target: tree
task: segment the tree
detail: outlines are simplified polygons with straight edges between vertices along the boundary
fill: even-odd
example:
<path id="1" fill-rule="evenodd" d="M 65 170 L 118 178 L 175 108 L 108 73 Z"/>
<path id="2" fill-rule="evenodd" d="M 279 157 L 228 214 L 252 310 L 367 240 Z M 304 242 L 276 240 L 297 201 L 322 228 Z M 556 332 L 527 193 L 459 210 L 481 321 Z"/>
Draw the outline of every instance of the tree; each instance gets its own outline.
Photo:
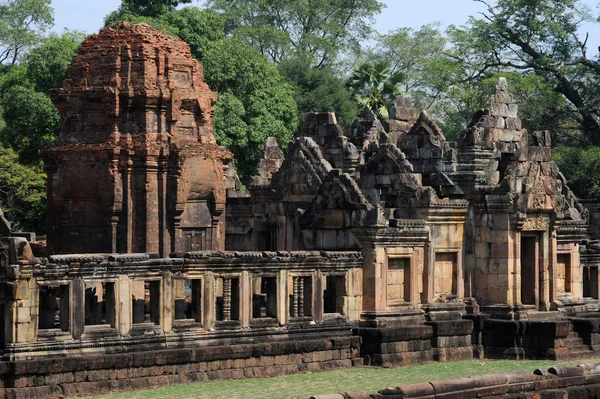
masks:
<path id="1" fill-rule="evenodd" d="M 211 88 L 220 94 L 215 111 L 215 134 L 219 143 L 230 149 L 235 154 L 237 171 L 243 179 L 247 179 L 255 172 L 258 161 L 262 155 L 266 138 L 274 135 L 284 148 L 298 126 L 297 106 L 294 100 L 292 87 L 282 78 L 274 64 L 270 63 L 255 49 L 239 38 L 225 36 L 225 18 L 211 10 L 202 10 L 196 7 L 187 7 L 164 14 L 157 18 L 143 17 L 143 21 L 157 28 L 179 37 L 190 45 L 192 53 L 204 66 L 205 79 Z M 140 16 L 136 16 L 132 22 L 140 22 Z"/>
<path id="2" fill-rule="evenodd" d="M 8 63 L 14 65 L 17 61 L 24 51 L 38 43 L 44 33 L 53 25 L 54 21 L 53 9 L 51 6 L 51 0 L 3 0 L 0 4 L 0 49 L 0 63 Z"/>
<path id="3" fill-rule="evenodd" d="M 298 115 L 300 120 L 304 119 L 304 115 L 309 112 L 335 112 L 338 121 L 343 128 L 348 128 L 356 116 L 358 111 L 356 102 L 352 98 L 352 93 L 347 88 L 344 80 L 338 76 L 332 67 L 317 68 L 310 65 L 309 60 L 295 58 L 281 62 L 278 69 L 282 76 L 294 87 L 294 97 L 298 106 Z"/>
<path id="4" fill-rule="evenodd" d="M 578 197 L 588 199 L 597 199 L 600 195 L 600 147 L 569 147 L 559 146 L 553 150 L 553 159 L 557 164 L 561 171 L 568 178 L 569 186 Z"/>
<path id="5" fill-rule="evenodd" d="M 13 226 L 13 230 L 19 230 L 41 232 L 45 230 L 46 194 L 46 176 L 40 163 L 32 165 L 23 165 L 19 162 L 17 154 L 12 150 L 0 146 L 0 205 Z"/>
<path id="6" fill-rule="evenodd" d="M 392 73 L 388 64 L 384 62 L 371 63 L 367 62 L 357 67 L 350 78 L 348 82 L 349 87 L 353 90 L 355 99 L 360 106 L 368 108 L 376 113 L 379 119 L 383 121 L 389 119 L 389 108 L 393 103 L 396 96 L 401 93 L 399 85 L 404 79 L 404 75 L 399 72 Z"/>
<path id="7" fill-rule="evenodd" d="M 109 26 L 119 21 L 124 20 L 130 21 L 138 17 L 144 17 L 157 18 L 164 14 L 174 11 L 179 4 L 188 4 L 192 2 L 192 0 L 123 0 L 119 8 L 105 17 L 105 25 Z"/>
<path id="8" fill-rule="evenodd" d="M 238 110 L 233 119 L 239 118 L 245 122 L 245 141 L 232 140 L 228 148 L 233 152 L 237 160 L 237 169 L 242 177 L 247 178 L 255 172 L 258 161 L 262 155 L 266 139 L 272 135 L 285 147 L 298 126 L 297 106 L 293 97 L 293 89 L 279 74 L 274 64 L 270 63 L 255 50 L 239 39 L 233 38 L 225 38 L 206 50 L 202 62 L 204 66 L 206 79 L 212 89 L 220 93 L 236 97 Z M 231 131 L 228 126 L 229 119 L 218 100 L 216 107 L 215 126 L 218 137 Z M 239 104 L 243 106 L 244 113 L 240 113 Z"/>
<path id="9" fill-rule="evenodd" d="M 542 77 L 559 93 L 568 101 L 564 113 L 577 123 L 585 137 L 594 145 L 600 145 L 600 125 L 598 121 L 600 114 L 600 96 L 597 89 L 600 82 L 600 63 L 595 59 L 588 58 L 587 37 L 580 37 L 579 31 L 583 23 L 592 20 L 589 12 L 580 0 L 499 0 L 494 3 L 478 0 L 489 8 L 481 20 L 472 18 L 463 31 L 478 43 L 481 71 L 501 67 L 528 73 L 534 73 Z"/>
<path id="10" fill-rule="evenodd" d="M 39 151 L 53 143 L 59 134 L 59 115 L 48 95 L 23 86 L 13 86 L 6 94 L 3 101 L 5 127 L 0 133 L 0 142 L 4 145 L 11 148 L 18 153 L 21 161 L 27 163 L 34 164 L 39 162 Z"/>
<path id="11" fill-rule="evenodd" d="M 390 68 L 391 72 L 401 72 L 405 78 L 401 85 L 404 92 L 420 91 L 425 89 L 439 91 L 437 84 L 433 79 L 439 79 L 439 64 L 441 60 L 448 62 L 444 54 L 447 43 L 446 37 L 440 32 L 437 23 L 425 25 L 417 29 L 402 27 L 387 34 L 378 36 L 375 49 L 371 51 L 369 57 L 388 63 Z"/>
<path id="12" fill-rule="evenodd" d="M 78 48 L 85 36 L 82 32 L 68 31 L 60 35 L 52 34 L 48 37 L 43 39 L 40 45 L 29 52 L 26 57 L 25 62 L 28 77 L 33 83 L 36 90 L 49 94 L 51 88 L 61 88 L 65 79 L 67 70 L 76 54 Z"/>
<path id="13" fill-rule="evenodd" d="M 290 0 L 286 1 L 246 0 L 209 0 L 208 5 L 226 16 L 228 21 L 228 29 L 255 47 L 266 57 L 276 63 L 298 56 L 310 56 L 313 65 L 319 67 L 334 63 L 339 53 L 352 48 L 358 48 L 360 42 L 369 36 L 371 32 L 370 26 L 374 16 L 381 12 L 385 4 L 376 0 Z"/>

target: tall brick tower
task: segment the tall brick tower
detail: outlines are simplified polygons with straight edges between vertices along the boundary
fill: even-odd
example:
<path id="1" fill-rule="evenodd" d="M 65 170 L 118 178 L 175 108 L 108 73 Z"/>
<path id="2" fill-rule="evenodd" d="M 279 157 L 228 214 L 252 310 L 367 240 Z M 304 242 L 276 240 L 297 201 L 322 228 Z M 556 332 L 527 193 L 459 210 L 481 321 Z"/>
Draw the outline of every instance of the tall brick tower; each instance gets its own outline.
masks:
<path id="1" fill-rule="evenodd" d="M 119 23 L 85 40 L 73 61 L 63 88 L 53 92 L 52 98 L 61 115 L 61 133 L 58 143 L 43 154 L 48 175 L 48 246 L 53 253 L 107 252 L 112 253 L 149 252 L 165 256 L 173 252 L 224 249 L 224 216 L 226 194 L 225 173 L 232 156 L 225 148 L 217 145 L 213 132 L 213 106 L 217 97 L 204 81 L 202 66 L 192 56 L 188 45 L 179 39 L 169 36 L 146 25 Z"/>

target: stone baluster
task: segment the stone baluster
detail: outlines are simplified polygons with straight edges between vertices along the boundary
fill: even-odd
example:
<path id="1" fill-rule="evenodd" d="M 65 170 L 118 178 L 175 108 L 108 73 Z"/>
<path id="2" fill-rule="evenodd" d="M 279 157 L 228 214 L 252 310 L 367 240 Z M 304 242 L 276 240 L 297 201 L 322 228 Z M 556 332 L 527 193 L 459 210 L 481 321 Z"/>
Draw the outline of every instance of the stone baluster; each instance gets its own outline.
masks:
<path id="1" fill-rule="evenodd" d="M 298 281 L 298 317 L 304 317 L 304 278 L 299 276 Z"/>
<path id="2" fill-rule="evenodd" d="M 291 317 L 298 317 L 298 312 L 299 308 L 298 305 L 299 295 L 298 297 L 299 282 L 300 278 L 298 277 L 293 277 L 293 285 L 292 306 L 292 312 Z"/>
<path id="3" fill-rule="evenodd" d="M 231 278 L 223 278 L 223 321 L 231 321 L 231 302 L 232 286 L 232 282 Z"/>

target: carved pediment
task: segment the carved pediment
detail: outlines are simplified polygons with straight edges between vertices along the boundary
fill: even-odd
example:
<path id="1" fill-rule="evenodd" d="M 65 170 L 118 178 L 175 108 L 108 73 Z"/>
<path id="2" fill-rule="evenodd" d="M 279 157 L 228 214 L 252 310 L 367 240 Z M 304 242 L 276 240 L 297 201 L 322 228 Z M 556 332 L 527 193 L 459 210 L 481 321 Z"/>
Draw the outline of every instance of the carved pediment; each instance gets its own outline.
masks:
<path id="1" fill-rule="evenodd" d="M 350 228 L 354 219 L 362 219 L 373 207 L 366 199 L 356 183 L 349 174 L 343 174 L 338 170 L 331 170 L 319 188 L 318 192 L 308 209 L 300 218 L 300 226 L 304 228 L 327 228 L 327 220 L 331 218 L 336 219 L 336 226 L 339 226 L 338 222 L 340 218 L 344 219 L 342 224 Z"/>
<path id="2" fill-rule="evenodd" d="M 420 115 L 417 121 L 410 130 L 407 135 L 407 146 L 415 148 L 442 148 L 442 142 L 446 140 L 441 129 L 438 126 L 424 110 Z"/>
<path id="3" fill-rule="evenodd" d="M 275 198 L 279 200 L 295 202 L 309 202 L 316 194 L 318 189 L 321 185 L 327 175 L 332 169 L 331 165 L 326 161 L 321 152 L 319 147 L 312 138 L 304 137 L 299 137 L 290 146 L 282 166 L 279 170 L 273 177 L 271 187 L 275 193 Z"/>
<path id="4" fill-rule="evenodd" d="M 371 157 L 365 167 L 365 173 L 377 175 L 389 175 L 403 173 L 412 173 L 414 172 L 412 164 L 407 160 L 405 154 L 393 144 L 390 143 L 380 144 L 378 152 Z"/>

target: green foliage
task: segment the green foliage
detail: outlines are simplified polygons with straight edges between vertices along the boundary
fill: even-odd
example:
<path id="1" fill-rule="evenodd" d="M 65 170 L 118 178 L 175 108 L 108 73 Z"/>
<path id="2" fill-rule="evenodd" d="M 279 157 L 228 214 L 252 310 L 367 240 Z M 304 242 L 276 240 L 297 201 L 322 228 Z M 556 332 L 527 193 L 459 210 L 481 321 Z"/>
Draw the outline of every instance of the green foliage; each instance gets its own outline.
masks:
<path id="1" fill-rule="evenodd" d="M 399 28 L 386 34 L 378 36 L 375 53 L 370 57 L 388 63 L 392 72 L 401 72 L 405 78 L 401 86 L 405 92 L 420 91 L 429 91 L 438 92 L 442 90 L 443 82 L 453 71 L 449 66 L 447 60 L 443 55 L 447 41 L 438 28 L 438 24 L 423 25 L 417 30 L 410 28 Z M 439 65 L 442 59 L 446 65 Z"/>
<path id="2" fill-rule="evenodd" d="M 78 48 L 85 36 L 84 33 L 68 31 L 60 35 L 52 34 L 48 37 L 43 39 L 40 45 L 30 51 L 27 55 L 25 62 L 28 77 L 33 83 L 37 91 L 49 93 L 51 88 L 59 88 L 63 86 L 63 82 L 66 76 L 66 72 L 72 61 L 76 53 Z"/>
<path id="3" fill-rule="evenodd" d="M 569 188 L 580 198 L 591 199 L 597 199 L 600 195 L 600 147 L 573 147 L 559 146 L 553 150 L 553 158 L 566 178 L 569 184 Z"/>
<path id="4" fill-rule="evenodd" d="M 566 99 L 561 114 L 569 117 L 573 123 L 577 124 L 587 140 L 595 145 L 600 145 L 600 125 L 598 121 L 600 113 L 600 93 L 597 89 L 600 83 L 600 63 L 595 59 L 589 58 L 587 52 L 587 40 L 580 35 L 581 26 L 587 22 L 598 22 L 592 19 L 586 6 L 579 0 L 498 0 L 492 5 L 479 0 L 479 2 L 487 5 L 488 9 L 480 19 L 472 18 L 466 27 L 455 28 L 456 35 L 463 38 L 461 46 L 464 51 L 470 46 L 468 53 L 478 58 L 476 68 L 482 73 L 500 68 L 521 72 L 525 74 L 534 73 L 543 79 Z"/>
<path id="5" fill-rule="evenodd" d="M 14 65 L 24 51 L 38 43 L 44 32 L 50 28 L 54 22 L 53 8 L 51 6 L 51 0 L 5 0 L 0 3 L 0 63 L 8 63 Z"/>
<path id="6" fill-rule="evenodd" d="M 105 26 L 109 26 L 119 21 L 123 21 L 138 22 L 137 18 L 143 17 L 157 18 L 175 10 L 178 5 L 191 3 L 193 0 L 122 0 L 122 2 L 118 9 L 108 14 L 105 18 Z"/>
<path id="7" fill-rule="evenodd" d="M 343 79 L 339 78 L 333 68 L 329 67 L 317 68 L 310 65 L 310 61 L 302 59 L 290 59 L 280 63 L 278 69 L 282 76 L 294 87 L 294 97 L 298 106 L 299 119 L 303 121 L 305 113 L 312 112 L 335 112 L 338 122 L 344 129 L 350 126 L 358 111 L 357 103 L 352 99 L 352 93 L 347 88 Z"/>
<path id="8" fill-rule="evenodd" d="M 243 105 L 244 113 L 234 113 L 233 119 L 240 117 L 246 124 L 245 140 L 240 143 L 232 140 L 229 149 L 235 154 L 240 175 L 246 178 L 255 172 L 257 163 L 261 156 L 267 137 L 272 136 L 285 146 L 298 126 L 297 106 L 294 100 L 292 88 L 282 79 L 274 65 L 270 63 L 255 50 L 237 38 L 225 38 L 207 50 L 202 61 L 205 69 L 206 79 L 213 90 L 235 96 L 239 103 L 237 108 L 239 112 L 239 104 Z M 222 127 L 229 123 L 228 116 L 221 110 L 215 116 L 215 124 Z M 218 101 L 217 110 L 221 106 Z M 240 127 L 239 122 L 236 127 Z"/>
<path id="9" fill-rule="evenodd" d="M 300 0 L 278 1 L 254 0 L 209 0 L 208 5 L 226 16 L 228 21 L 228 29 L 258 49 L 264 56 L 277 63 L 299 56 L 310 58 L 313 64 L 320 67 L 334 63 L 340 53 L 346 50 L 358 48 L 361 41 L 367 38 L 371 32 L 370 26 L 374 16 L 381 12 L 385 4 L 376 0 Z"/>
<path id="10" fill-rule="evenodd" d="M 26 66 L 22 65 L 0 65 L 0 101 L 10 89 L 15 86 L 21 86 L 26 87 L 33 88 L 33 84 L 31 83 L 29 78 L 28 73 Z"/>
<path id="11" fill-rule="evenodd" d="M 0 146 L 0 206 L 13 225 L 13 230 L 44 232 L 45 228 L 46 196 L 46 176 L 40 163 L 32 165 L 24 165 L 19 162 L 17 154 L 12 150 Z"/>
<path id="12" fill-rule="evenodd" d="M 177 36 L 186 42 L 190 47 L 195 58 L 202 60 L 205 58 L 205 52 L 214 47 L 219 43 L 226 38 L 225 31 L 225 18 L 211 10 L 205 10 L 195 7 L 188 7 L 164 15 L 158 20 L 152 22 L 152 26 Z"/>
<path id="13" fill-rule="evenodd" d="M 392 72 L 389 65 L 385 62 L 381 62 L 371 63 L 367 62 L 358 66 L 353 73 L 348 82 L 348 86 L 353 90 L 354 97 L 359 105 L 370 109 L 375 112 L 379 119 L 383 121 L 389 119 L 389 108 L 393 103 L 395 97 L 401 93 L 400 84 L 406 77 L 400 72 Z"/>
<path id="14" fill-rule="evenodd" d="M 11 148 L 18 153 L 22 162 L 34 164 L 39 162 L 39 151 L 53 143 L 59 134 L 59 115 L 48 95 L 23 86 L 15 86 L 8 90 L 3 100 L 4 111 L 3 116 L 6 126 L 0 133 L 0 142 L 4 145 Z"/>

